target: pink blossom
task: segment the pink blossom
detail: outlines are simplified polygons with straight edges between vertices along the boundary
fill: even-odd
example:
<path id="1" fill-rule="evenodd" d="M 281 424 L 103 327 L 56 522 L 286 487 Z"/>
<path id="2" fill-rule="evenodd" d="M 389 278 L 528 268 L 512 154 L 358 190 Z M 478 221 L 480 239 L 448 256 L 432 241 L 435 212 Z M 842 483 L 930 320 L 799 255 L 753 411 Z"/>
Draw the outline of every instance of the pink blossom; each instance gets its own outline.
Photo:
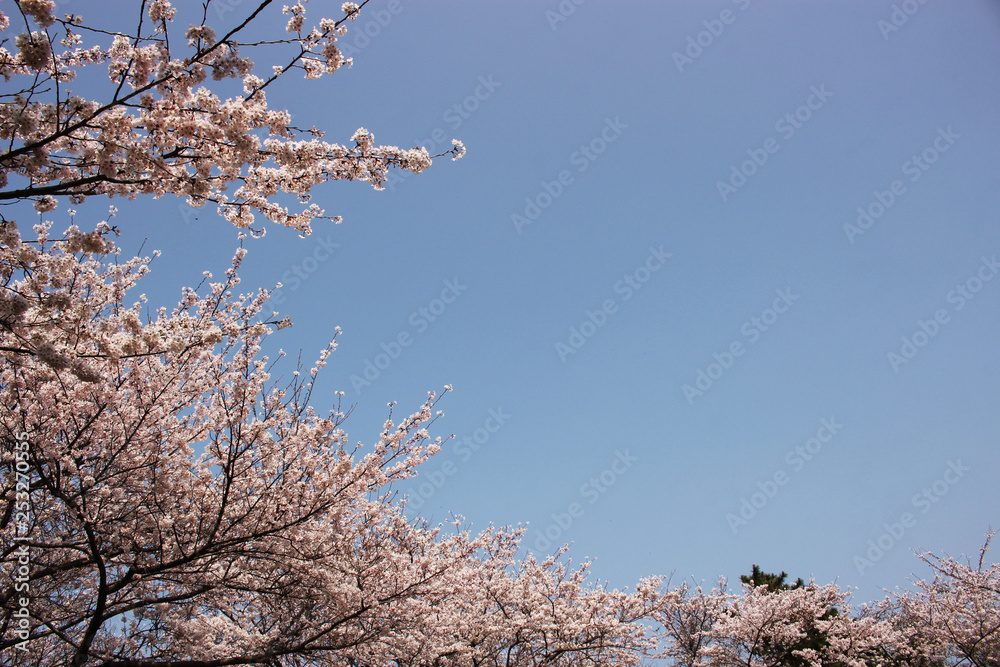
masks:
<path id="1" fill-rule="evenodd" d="M 353 146 L 323 141 L 320 134 L 310 131 L 311 141 L 301 141 L 287 111 L 269 107 L 265 92 L 270 83 L 293 70 L 301 70 L 307 79 L 318 79 L 349 63 L 335 43 L 347 20 L 358 17 L 359 6 L 349 3 L 342 8 L 349 16 L 322 18 L 310 29 L 303 2 L 285 7 L 294 36 L 270 40 L 269 48 L 286 47 L 289 53 L 264 76 L 254 75 L 254 61 L 244 53 L 259 48 L 257 39 L 243 44 L 238 30 L 220 43 L 213 27 L 203 23 L 185 28 L 186 43 L 166 39 L 176 10 L 165 0 L 153 0 L 147 9 L 154 26 L 131 35 L 117 32 L 108 44 L 80 48 L 81 36 L 70 28 L 81 23 L 75 16 L 56 54 L 44 32 L 19 35 L 15 41 L 20 53 L 14 58 L 0 59 L 0 73 L 6 78 L 23 77 L 26 91 L 37 84 L 31 82 L 41 69 L 51 77 L 68 81 L 76 75 L 76 68 L 106 64 L 111 81 L 124 85 L 123 95 L 109 105 L 66 93 L 67 88 L 40 88 L 26 101 L 0 105 L 0 137 L 11 147 L 0 156 L 1 199 L 31 197 L 42 187 L 47 195 L 81 202 L 91 195 L 126 196 L 175 194 L 186 198 L 195 206 L 213 203 L 237 227 L 253 228 L 257 216 L 309 233 L 313 219 L 338 219 L 311 205 L 293 210 L 270 201 L 282 192 L 306 199 L 314 186 L 332 180 L 360 180 L 382 189 L 390 168 L 419 172 L 431 165 L 432 157 L 424 150 L 375 145 L 371 132 L 356 133 Z M 245 94 L 222 101 L 204 83 L 241 77 Z M 39 21 L 51 12 L 52 0 L 38 0 L 20 5 Z M 33 185 L 9 189 L 10 174 Z M 445 155 L 460 157 L 465 148 L 458 142 Z"/>

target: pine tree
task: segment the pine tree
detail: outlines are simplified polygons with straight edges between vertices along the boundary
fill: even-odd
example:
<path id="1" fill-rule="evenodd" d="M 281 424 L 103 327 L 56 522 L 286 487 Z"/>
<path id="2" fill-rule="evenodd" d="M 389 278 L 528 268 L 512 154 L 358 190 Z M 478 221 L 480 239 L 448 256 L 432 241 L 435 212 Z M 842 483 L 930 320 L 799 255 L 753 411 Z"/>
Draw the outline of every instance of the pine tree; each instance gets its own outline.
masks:
<path id="1" fill-rule="evenodd" d="M 806 636 L 800 640 L 791 643 L 775 642 L 765 638 L 760 653 L 768 665 L 791 667 L 807 667 L 813 663 L 798 652 L 814 649 L 820 656 L 824 654 L 829 642 L 826 636 L 815 624 L 815 619 L 804 619 Z M 770 594 L 781 594 L 785 592 L 803 588 L 807 585 L 801 577 L 791 584 L 785 582 L 789 575 L 783 571 L 778 574 L 763 571 L 758 565 L 754 564 L 750 575 L 740 575 L 741 583 L 754 588 L 765 586 Z M 838 616 L 840 612 L 836 607 L 830 606 L 819 620 L 826 621 Z M 832 667 L 841 663 L 830 663 Z M 816 586 L 812 581 L 808 586 Z"/>
<path id="2" fill-rule="evenodd" d="M 803 587 L 805 583 L 802 578 L 798 578 L 795 583 L 790 585 L 785 583 L 788 574 L 783 571 L 779 574 L 768 573 L 761 570 L 760 566 L 754 564 L 750 575 L 741 575 L 740 578 L 742 583 L 751 585 L 755 588 L 763 585 L 767 586 L 769 592 L 776 592 L 780 590 L 792 590 Z"/>

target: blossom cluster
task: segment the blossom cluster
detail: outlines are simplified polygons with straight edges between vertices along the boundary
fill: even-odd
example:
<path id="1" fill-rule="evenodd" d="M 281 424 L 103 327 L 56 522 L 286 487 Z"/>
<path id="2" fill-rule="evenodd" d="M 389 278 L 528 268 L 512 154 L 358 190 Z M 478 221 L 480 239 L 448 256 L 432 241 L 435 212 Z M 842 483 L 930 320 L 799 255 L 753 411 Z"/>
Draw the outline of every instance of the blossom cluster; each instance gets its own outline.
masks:
<path id="1" fill-rule="evenodd" d="M 239 228 L 251 227 L 257 215 L 308 234 L 314 219 L 334 219 L 310 200 L 312 187 L 331 180 L 360 180 L 380 190 L 391 167 L 418 173 L 430 165 L 432 158 L 425 149 L 375 145 L 372 134 L 361 127 L 347 145 L 324 141 L 319 130 L 296 130 L 287 111 L 269 108 L 265 89 L 288 72 L 300 70 L 307 79 L 317 79 L 349 64 L 335 43 L 347 30 L 345 23 L 358 17 L 359 5 L 345 2 L 342 18 L 323 18 L 309 29 L 304 1 L 286 7 L 288 36 L 267 43 L 289 48 L 290 59 L 264 73 L 255 73 L 253 60 L 243 55 L 261 44 L 241 41 L 239 27 L 220 35 L 204 20 L 185 29 L 183 43 L 169 38 L 177 12 L 168 0 L 156 0 L 147 6 L 148 23 L 133 34 L 114 33 L 109 44 L 81 48 L 82 17 L 75 15 L 55 16 L 53 0 L 17 0 L 16 7 L 38 29 L 14 35 L 14 52 L 0 43 L 0 74 L 8 81 L 23 81 L 23 89 L 0 107 L 0 137 L 7 148 L 0 156 L 1 200 L 66 196 L 75 204 L 92 195 L 159 197 L 168 194 L 186 198 L 191 206 L 217 203 L 220 214 Z M 79 68 L 104 64 L 114 87 L 109 99 L 97 101 L 82 98 L 57 85 L 74 79 Z M 222 100 L 207 84 L 210 80 L 241 79 L 244 94 Z M 277 194 L 293 196 L 300 204 L 292 208 L 275 200 Z M 445 155 L 460 157 L 465 149 L 458 141 Z M 10 20 L 0 12 L 0 27 L 11 29 Z"/>
<path id="2" fill-rule="evenodd" d="M 978 667 L 995 665 L 1000 654 L 1000 564 L 985 565 L 983 559 L 993 533 L 988 536 L 977 568 L 954 559 L 924 554 L 920 558 L 934 570 L 933 581 L 917 580 L 914 591 L 900 592 L 853 611 L 849 593 L 832 584 L 820 587 L 817 583 L 777 590 L 745 583 L 741 592 L 729 593 L 724 578 L 710 591 L 688 584 L 672 589 L 654 615 L 662 628 L 660 656 L 675 665 L 707 667 L 766 667 L 784 665 L 815 667 L 838 665 L 857 667 L 926 665 L 968 665 Z"/>

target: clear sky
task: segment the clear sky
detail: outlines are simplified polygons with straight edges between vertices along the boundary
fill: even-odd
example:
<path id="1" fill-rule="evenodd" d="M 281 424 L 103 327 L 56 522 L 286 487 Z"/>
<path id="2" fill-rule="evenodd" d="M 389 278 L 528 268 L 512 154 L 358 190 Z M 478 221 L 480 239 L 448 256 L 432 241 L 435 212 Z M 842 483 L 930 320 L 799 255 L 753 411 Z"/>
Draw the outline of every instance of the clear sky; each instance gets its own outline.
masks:
<path id="1" fill-rule="evenodd" d="M 441 158 L 421 176 L 405 174 L 380 193 L 361 183 L 336 182 L 316 190 L 314 200 L 344 224 L 318 225 L 310 239 L 272 226 L 265 239 L 248 241 L 244 287 L 286 285 L 276 309 L 296 322 L 269 341 L 312 360 L 339 324 L 344 333 L 314 396 L 321 410 L 339 389 L 356 408 L 345 427 L 354 439 L 371 443 L 394 400 L 406 415 L 431 391 L 453 383 L 436 433 L 457 436 L 408 487 L 412 513 L 439 521 L 460 513 L 475 527 L 529 523 L 526 546 L 540 552 L 569 541 L 573 560 L 594 557 L 593 574 L 621 587 L 656 572 L 708 582 L 749 572 L 751 565 L 859 588 L 860 602 L 927 572 L 910 550 L 973 554 L 990 526 L 1000 527 L 997 442 L 1000 365 L 1000 187 L 1000 6 L 988 0 L 795 2 L 771 0 L 600 3 L 595 0 L 472 2 L 373 1 L 342 42 L 353 47 L 354 65 L 316 83 L 290 78 L 267 93 L 271 106 L 289 108 L 298 127 L 318 126 L 343 143 L 362 125 L 381 143 L 443 151 L 458 137 L 469 151 L 458 163 Z M 143 288 L 155 305 L 175 303 L 179 288 L 228 265 L 236 232 L 207 208 L 194 211 L 171 199 L 117 203 L 124 249 L 163 250 Z M 136 2 L 61 2 L 84 17 L 133 12 Z M 254 3 L 229 0 L 224 25 Z"/>

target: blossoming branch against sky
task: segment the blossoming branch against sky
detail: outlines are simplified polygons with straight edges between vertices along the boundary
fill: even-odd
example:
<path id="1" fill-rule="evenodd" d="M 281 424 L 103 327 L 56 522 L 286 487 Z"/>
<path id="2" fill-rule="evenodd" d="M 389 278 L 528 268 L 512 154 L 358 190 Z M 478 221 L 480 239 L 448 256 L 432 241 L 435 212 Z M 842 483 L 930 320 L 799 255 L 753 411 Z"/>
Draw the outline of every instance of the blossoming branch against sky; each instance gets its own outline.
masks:
<path id="1" fill-rule="evenodd" d="M 277 160 L 290 168 L 320 149 L 327 157 L 291 177 L 262 167 L 244 182 L 222 178 L 237 157 L 224 144 L 189 165 L 220 177 L 190 188 L 227 205 L 281 189 L 289 196 L 256 216 L 265 238 L 246 238 L 240 277 L 246 290 L 283 284 L 271 307 L 295 323 L 266 344 L 312 360 L 343 329 L 310 403 L 326 408 L 344 391 L 352 438 L 377 439 L 390 401 L 420 406 L 429 391 L 451 383 L 437 431 L 456 436 L 413 477 L 392 487 L 414 499 L 407 513 L 437 522 L 461 514 L 476 527 L 529 523 L 521 549 L 550 553 L 570 541 L 572 558 L 595 557 L 592 574 L 623 587 L 657 572 L 708 582 L 745 573 L 752 565 L 858 588 L 857 600 L 875 599 L 923 569 L 911 552 L 974 553 L 988 528 L 1000 524 L 1000 382 L 1000 218 L 1000 71 L 1000 6 L 988 0 L 946 3 L 886 0 L 812 3 L 754 0 L 603 3 L 562 0 L 495 2 L 373 0 L 337 43 L 353 63 L 318 81 L 287 75 L 265 90 L 274 126 L 305 132 L 307 139 L 280 147 Z M 193 207 L 173 194 L 183 179 L 147 182 L 148 197 L 115 201 L 125 255 L 160 251 L 141 287 L 152 307 L 176 303 L 180 288 L 230 267 L 237 225 L 250 224 L 245 205 Z M 135 22 L 136 2 L 59 0 L 56 10 L 124 28 Z M 245 91 L 237 78 L 215 88 L 233 119 L 258 113 L 264 96 L 228 103 Z M 322 180 L 351 169 L 354 145 L 372 153 L 364 176 L 385 189 Z M 241 15 L 241 0 L 212 3 L 209 19 L 221 26 Z M 103 69 L 67 84 L 84 97 L 108 81 Z M 108 199 L 96 195 L 77 206 L 78 216 L 107 210 Z M 273 374 L 291 376 L 295 364 L 281 360 Z M 60 232 L 71 221 L 54 210 Z"/>

